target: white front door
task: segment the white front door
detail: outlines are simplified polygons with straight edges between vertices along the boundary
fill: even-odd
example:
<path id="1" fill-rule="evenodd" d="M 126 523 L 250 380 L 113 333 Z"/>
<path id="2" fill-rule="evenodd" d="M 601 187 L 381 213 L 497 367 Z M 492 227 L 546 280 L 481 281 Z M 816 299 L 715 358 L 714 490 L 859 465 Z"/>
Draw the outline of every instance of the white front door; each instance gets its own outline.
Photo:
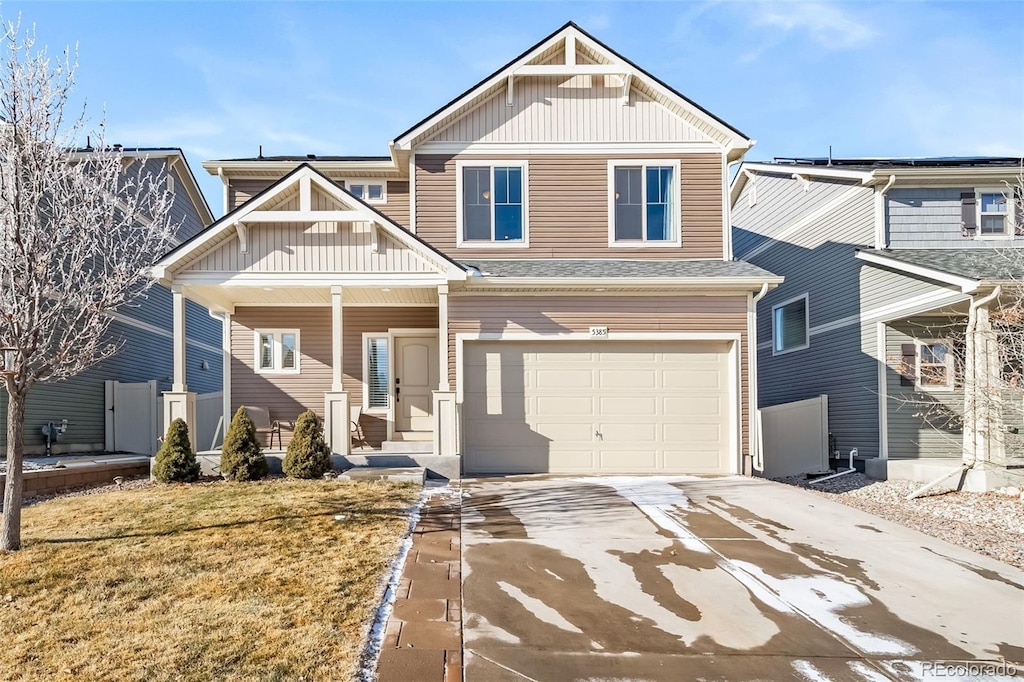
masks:
<path id="1" fill-rule="evenodd" d="M 395 341 L 395 431 L 400 432 L 432 432 L 433 391 L 437 390 L 439 378 L 439 357 L 438 338 L 434 336 L 396 336 Z"/>

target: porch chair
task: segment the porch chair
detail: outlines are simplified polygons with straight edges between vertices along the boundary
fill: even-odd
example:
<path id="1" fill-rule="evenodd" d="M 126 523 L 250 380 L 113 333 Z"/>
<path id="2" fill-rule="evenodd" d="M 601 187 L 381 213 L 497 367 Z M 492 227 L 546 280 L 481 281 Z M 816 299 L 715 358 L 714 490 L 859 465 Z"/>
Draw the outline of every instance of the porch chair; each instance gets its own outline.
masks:
<path id="1" fill-rule="evenodd" d="M 362 406 L 350 406 L 351 436 L 354 444 L 363 447 L 369 447 L 369 443 L 365 439 L 360 422 L 362 411 Z"/>
<path id="2" fill-rule="evenodd" d="M 282 440 L 282 429 L 281 422 L 277 420 L 271 420 L 269 409 L 264 407 L 242 406 L 255 426 L 257 434 L 270 434 L 268 447 L 273 448 L 273 442 L 275 434 L 278 440 L 278 447 L 283 449 Z"/>

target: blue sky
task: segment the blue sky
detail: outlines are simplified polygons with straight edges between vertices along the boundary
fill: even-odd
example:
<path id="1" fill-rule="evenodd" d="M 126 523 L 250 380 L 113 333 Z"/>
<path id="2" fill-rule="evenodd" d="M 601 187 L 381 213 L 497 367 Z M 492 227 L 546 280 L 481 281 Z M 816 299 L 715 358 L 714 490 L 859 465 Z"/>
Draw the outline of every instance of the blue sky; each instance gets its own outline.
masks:
<path id="1" fill-rule="evenodd" d="M 39 40 L 53 49 L 77 43 L 80 65 L 76 97 L 86 100 L 94 121 L 106 111 L 110 141 L 132 146 L 182 146 L 216 214 L 220 214 L 220 183 L 198 166 L 204 159 L 255 156 L 261 143 L 265 154 L 387 154 L 386 142 L 570 19 L 759 142 L 746 158 L 759 161 L 777 156 L 825 156 L 831 143 L 835 156 L 1020 155 L 1024 150 L 1024 2 L 656 2 L 387 3 L 365 2 L 108 2 L 4 2 L 3 15 L 36 24 Z"/>

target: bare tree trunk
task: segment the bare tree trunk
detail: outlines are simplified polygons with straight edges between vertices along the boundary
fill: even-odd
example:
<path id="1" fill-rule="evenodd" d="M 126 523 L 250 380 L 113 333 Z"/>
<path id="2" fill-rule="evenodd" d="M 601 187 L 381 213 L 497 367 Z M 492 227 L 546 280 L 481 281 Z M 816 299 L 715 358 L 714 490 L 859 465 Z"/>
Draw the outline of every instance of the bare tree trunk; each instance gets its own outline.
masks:
<path id="1" fill-rule="evenodd" d="M 13 395 L 9 393 L 7 416 L 7 468 L 3 504 L 2 527 L 0 527 L 0 550 L 18 550 L 21 546 L 21 512 L 23 493 L 23 475 L 22 466 L 24 439 L 25 395 Z"/>

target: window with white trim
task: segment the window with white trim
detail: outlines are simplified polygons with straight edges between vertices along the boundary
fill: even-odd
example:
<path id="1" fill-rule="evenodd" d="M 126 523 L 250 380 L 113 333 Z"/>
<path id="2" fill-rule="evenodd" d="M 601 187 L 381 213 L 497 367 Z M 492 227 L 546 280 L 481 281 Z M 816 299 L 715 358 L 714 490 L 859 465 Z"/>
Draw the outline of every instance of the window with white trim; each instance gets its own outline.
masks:
<path id="1" fill-rule="evenodd" d="M 609 164 L 610 199 L 609 203 L 610 243 L 619 246 L 675 245 L 679 243 L 679 187 L 678 182 L 679 166 L 677 162 L 663 160 L 648 162 L 613 162 Z"/>
<path id="2" fill-rule="evenodd" d="M 996 236 L 1013 235 L 1010 208 L 1010 203 L 1003 192 L 996 190 L 980 190 L 978 194 L 977 204 L 979 213 L 978 218 L 979 232 L 980 236 Z"/>
<path id="3" fill-rule="evenodd" d="M 954 355 L 947 340 L 930 340 L 928 341 L 917 341 L 917 357 L 915 379 L 916 388 L 920 390 L 950 390 L 954 389 L 955 372 Z"/>
<path id="4" fill-rule="evenodd" d="M 386 184 L 379 182 L 353 181 L 347 181 L 346 187 L 350 194 L 369 203 L 386 203 Z"/>
<path id="5" fill-rule="evenodd" d="M 367 412 L 380 412 L 387 411 L 390 407 L 389 382 L 389 339 L 387 334 L 363 333 L 363 378 L 364 382 L 363 401 L 363 409 Z"/>
<path id="6" fill-rule="evenodd" d="M 773 354 L 780 354 L 803 349 L 809 347 L 809 333 L 808 294 L 798 297 L 774 306 L 772 310 L 772 340 Z"/>
<path id="7" fill-rule="evenodd" d="M 257 373 L 298 373 L 300 368 L 299 329 L 265 329 L 255 331 L 255 351 L 254 366 Z"/>
<path id="8" fill-rule="evenodd" d="M 528 235 L 527 190 L 527 168 L 525 162 L 458 162 L 457 167 L 457 191 L 459 234 L 459 244 L 485 245 L 490 244 L 500 245 L 511 244 L 521 246 L 526 245 Z"/>

